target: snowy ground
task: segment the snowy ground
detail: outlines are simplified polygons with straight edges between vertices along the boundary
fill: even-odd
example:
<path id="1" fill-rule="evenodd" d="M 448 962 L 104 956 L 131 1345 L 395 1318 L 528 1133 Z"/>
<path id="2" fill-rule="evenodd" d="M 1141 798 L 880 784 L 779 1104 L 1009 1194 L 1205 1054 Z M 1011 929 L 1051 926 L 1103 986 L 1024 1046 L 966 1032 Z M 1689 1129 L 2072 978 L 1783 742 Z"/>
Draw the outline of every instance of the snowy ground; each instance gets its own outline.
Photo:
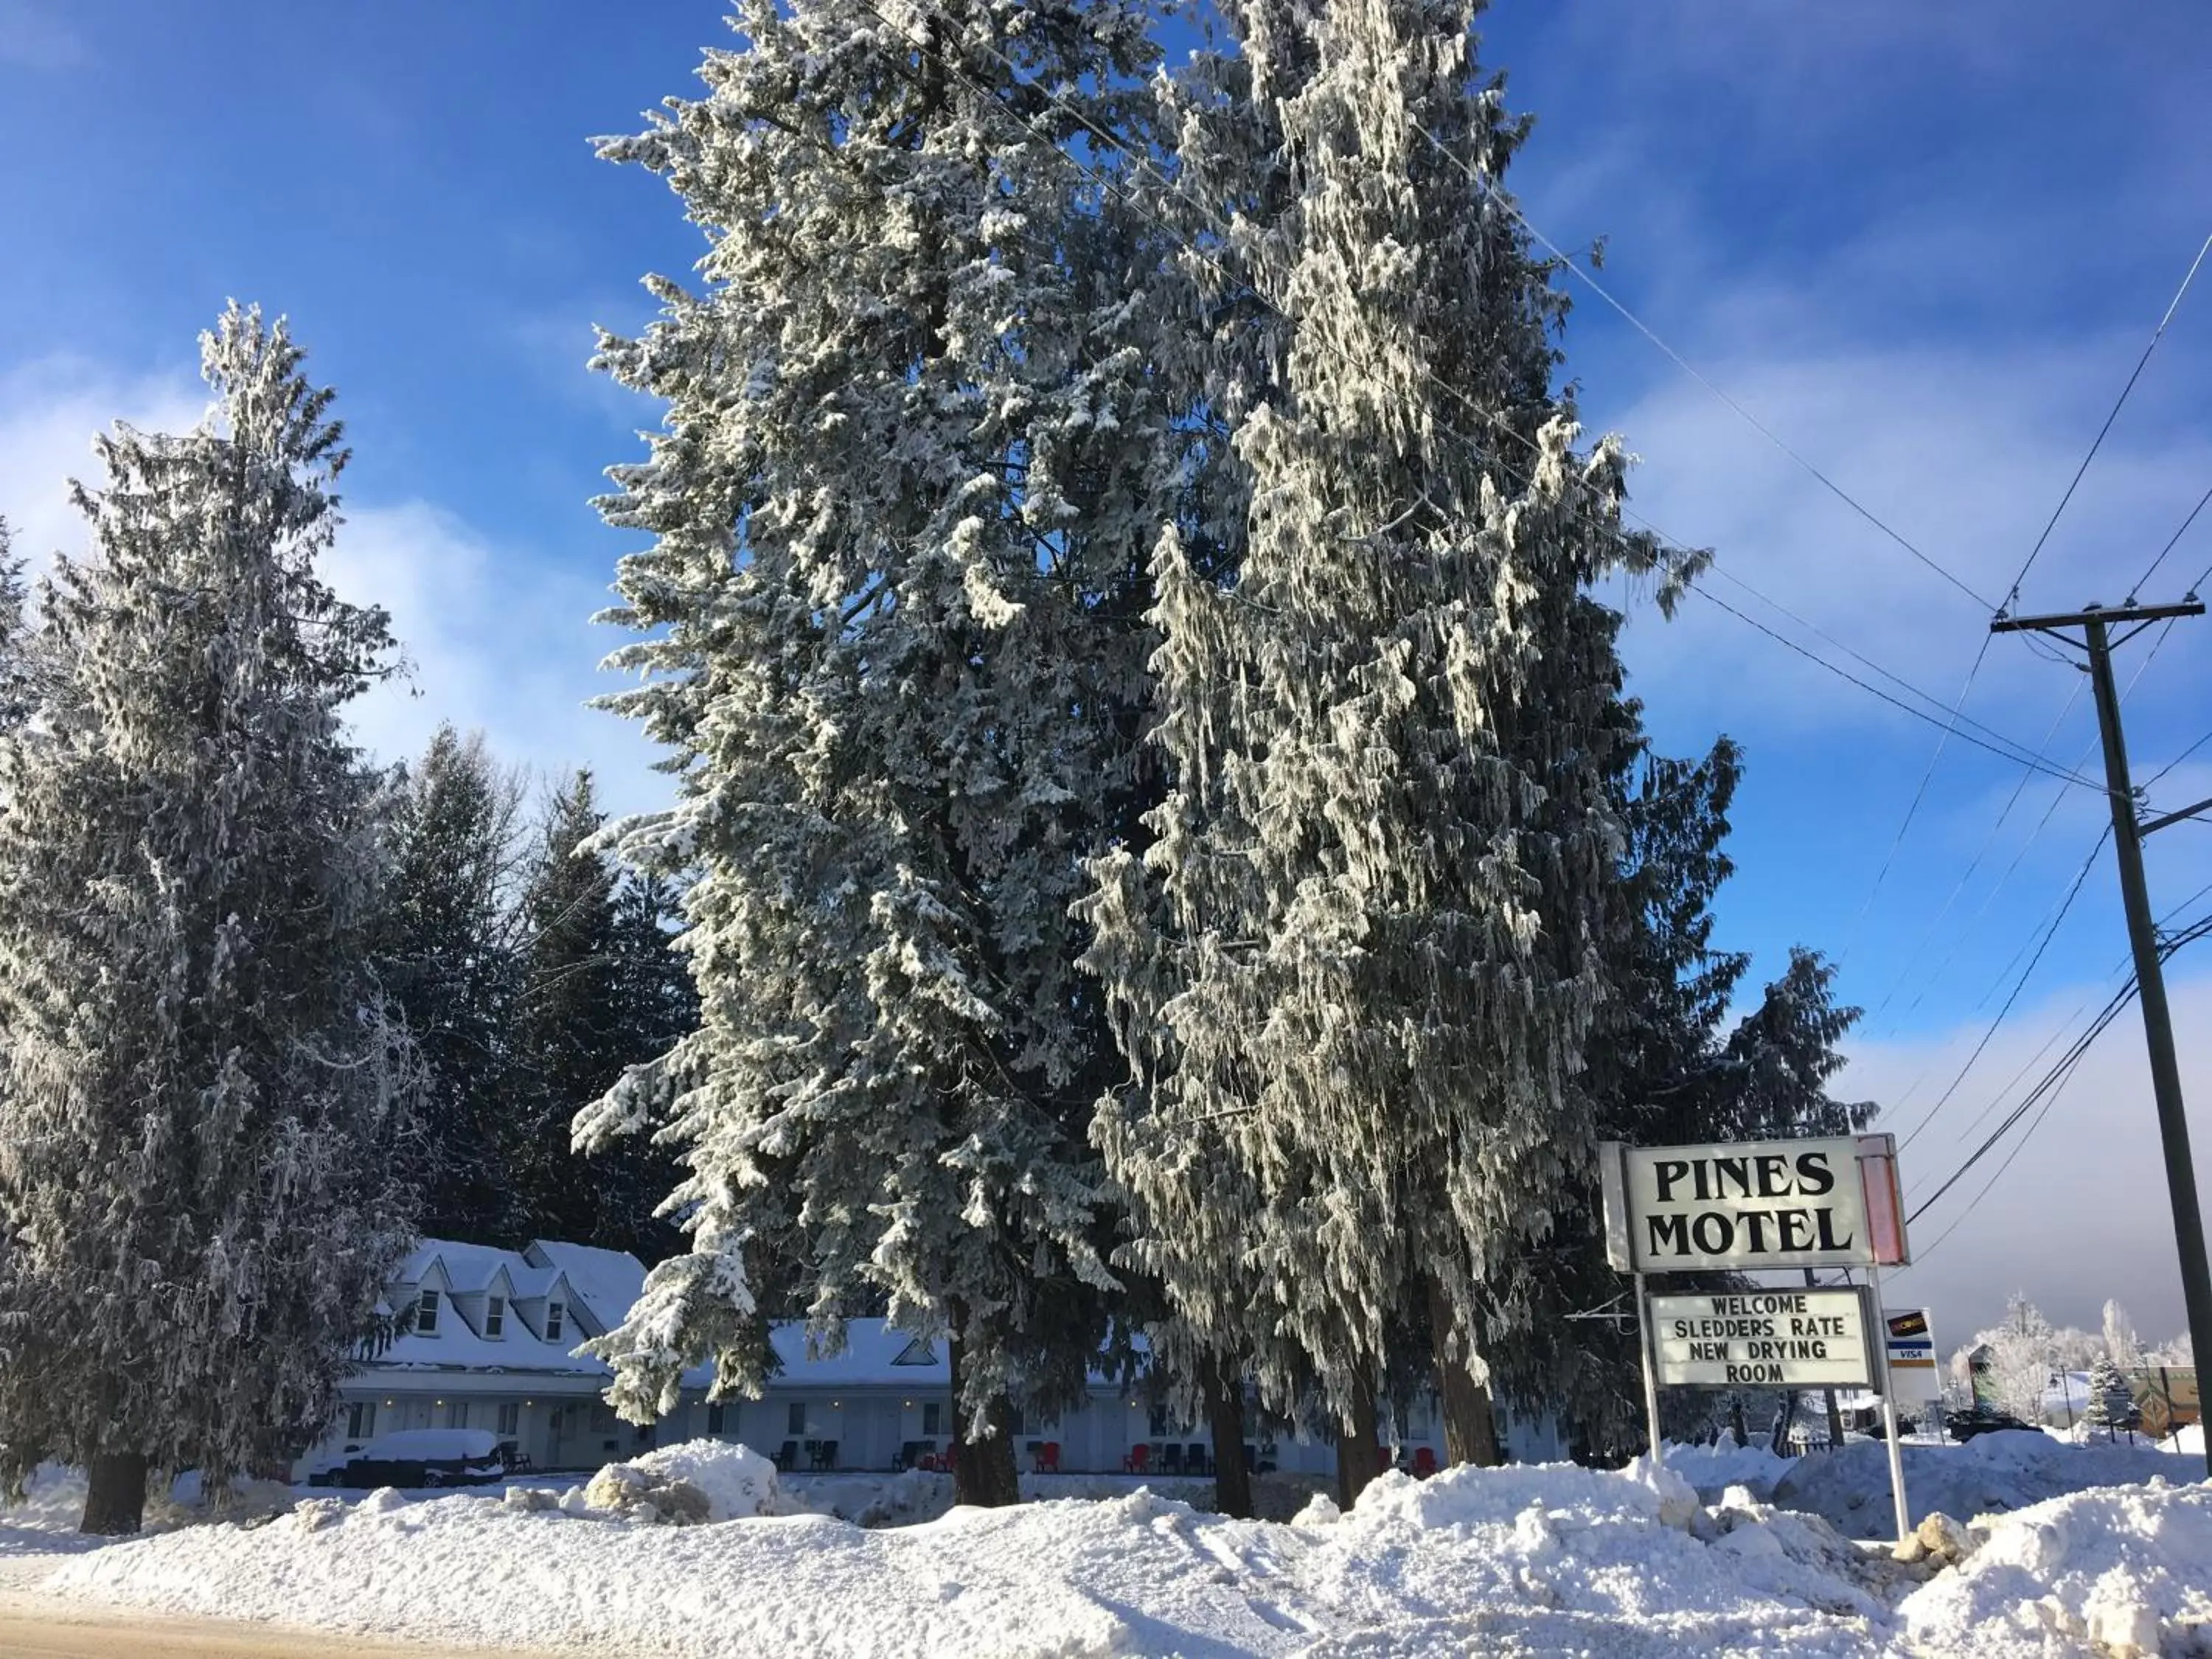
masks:
<path id="1" fill-rule="evenodd" d="M 941 1476 L 801 1478 L 764 1493 L 757 1469 L 709 1446 L 662 1455 L 714 1492 L 716 1514 L 760 1505 L 878 1512 L 869 1528 L 828 1513 L 782 1514 L 675 1528 L 564 1511 L 550 1492 L 511 1501 L 500 1493 L 313 1500 L 272 1521 L 198 1525 L 74 1555 L 34 1553 L 73 1521 L 66 1476 L 50 1480 L 41 1504 L 0 1516 L 0 1558 L 12 1538 L 48 1593 L 84 1602 L 316 1625 L 348 1632 L 605 1654 L 984 1655 L 1308 1655 L 1325 1659 L 1464 1653 L 1971 1655 L 1976 1659 L 2100 1652 L 2212 1653 L 2212 1486 L 2142 1483 L 2070 1495 L 1993 1519 L 1961 1567 L 1902 1566 L 1812 1517 L 1757 1504 L 1741 1489 L 1705 1506 L 1674 1471 L 1611 1474 L 1562 1466 L 1384 1477 L 1348 1517 L 1318 1502 L 1290 1524 L 1230 1521 L 1109 1477 L 1060 1477 L 1071 1491 L 1002 1511 L 939 1510 Z M 1674 1449 L 1669 1462 L 1691 1476 L 1844 1489 L 1853 1460 L 1876 1446 L 1791 1462 L 1729 1449 Z M 1996 1482 L 2015 1495 L 2058 1476 L 2018 1446 L 1976 1450 L 1907 1448 L 1958 1465 L 1926 1478 L 1960 1493 Z M 2103 1451 L 2016 1435 L 2099 1477 Z"/>

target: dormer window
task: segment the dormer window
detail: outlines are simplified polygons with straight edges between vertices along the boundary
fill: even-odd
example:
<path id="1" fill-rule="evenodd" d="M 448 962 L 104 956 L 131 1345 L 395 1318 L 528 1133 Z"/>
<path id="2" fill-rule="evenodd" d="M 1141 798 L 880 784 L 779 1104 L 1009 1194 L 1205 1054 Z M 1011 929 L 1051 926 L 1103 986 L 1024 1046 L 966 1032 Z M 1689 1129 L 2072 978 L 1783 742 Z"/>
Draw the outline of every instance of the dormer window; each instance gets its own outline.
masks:
<path id="1" fill-rule="evenodd" d="M 439 1293 L 434 1289 L 426 1289 L 421 1292 L 416 1311 L 414 1329 L 418 1334 L 432 1335 L 436 1334 L 439 1308 Z"/>
<path id="2" fill-rule="evenodd" d="M 545 1318 L 545 1339 L 550 1341 L 561 1340 L 563 1334 L 565 1315 L 564 1303 L 556 1300 L 548 1303 Z"/>
<path id="3" fill-rule="evenodd" d="M 500 1338 L 503 1334 L 505 1300 L 497 1295 L 488 1297 L 483 1334 L 488 1338 Z"/>

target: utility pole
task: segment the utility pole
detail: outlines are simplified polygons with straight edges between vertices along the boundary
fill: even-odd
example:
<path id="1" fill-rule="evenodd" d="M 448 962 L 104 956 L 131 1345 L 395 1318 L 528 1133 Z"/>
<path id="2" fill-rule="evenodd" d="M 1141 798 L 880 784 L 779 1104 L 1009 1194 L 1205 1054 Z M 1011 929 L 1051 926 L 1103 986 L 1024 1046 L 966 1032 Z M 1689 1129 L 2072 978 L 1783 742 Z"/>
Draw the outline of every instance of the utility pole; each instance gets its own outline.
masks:
<path id="1" fill-rule="evenodd" d="M 2145 836 L 2212 808 L 2212 799 L 2139 824 L 2111 659 L 2112 649 L 2157 621 L 2203 616 L 2207 607 L 2192 596 L 2182 603 L 2161 605 L 2089 606 L 2074 614 L 1997 618 L 1991 624 L 1992 632 L 2036 631 L 2085 652 L 2099 716 L 2118 871 L 2144 1024 L 2191 1345 L 2200 1356 L 2212 1352 L 2212 1288 L 2157 932 L 2146 885 L 2142 846 Z M 2110 635 L 2115 624 L 2128 629 L 2117 642 Z M 2207 1442 L 2208 1472 L 2212 1472 L 2212 1442 Z M 2078 641 L 2066 630 L 2082 629 Z"/>

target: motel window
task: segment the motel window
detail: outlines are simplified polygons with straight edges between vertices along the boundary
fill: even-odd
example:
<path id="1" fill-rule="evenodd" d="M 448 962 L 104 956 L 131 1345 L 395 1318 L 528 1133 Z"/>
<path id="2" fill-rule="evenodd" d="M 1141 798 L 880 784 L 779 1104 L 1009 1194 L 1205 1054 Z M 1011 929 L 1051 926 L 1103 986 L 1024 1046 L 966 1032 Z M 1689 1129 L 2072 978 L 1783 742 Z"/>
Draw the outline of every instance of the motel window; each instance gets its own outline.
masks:
<path id="1" fill-rule="evenodd" d="M 510 1401 L 502 1403 L 498 1407 L 496 1432 L 501 1436 L 514 1436 L 520 1432 L 520 1403 Z"/>
<path id="2" fill-rule="evenodd" d="M 565 1305 L 557 1300 L 548 1303 L 545 1322 L 545 1337 L 548 1341 L 562 1340 L 563 1332 L 565 1311 Z"/>
<path id="3" fill-rule="evenodd" d="M 415 1328 L 417 1333 L 427 1335 L 436 1334 L 439 1308 L 439 1293 L 434 1289 L 426 1289 L 421 1292 L 416 1312 Z"/>
<path id="4" fill-rule="evenodd" d="M 927 1401 L 922 1407 L 922 1432 L 925 1437 L 933 1438 L 939 1437 L 943 1431 L 943 1407 L 939 1401 Z"/>
<path id="5" fill-rule="evenodd" d="M 1155 1405 L 1151 1408 L 1149 1417 L 1149 1434 L 1155 1438 L 1162 1438 L 1175 1431 L 1171 1426 L 1168 1407 L 1164 1405 Z"/>
<path id="6" fill-rule="evenodd" d="M 350 1440 L 362 1440 L 374 1437 L 376 1407 L 374 1401 L 356 1401 L 349 1403 L 346 1409 L 346 1437 Z"/>
<path id="7" fill-rule="evenodd" d="M 466 1428 L 467 1425 L 468 1406 L 465 1401 L 453 1401 L 446 1406 L 446 1421 L 444 1426 L 454 1429 Z"/>
<path id="8" fill-rule="evenodd" d="M 711 1436 L 720 1436 L 725 1431 L 726 1418 L 726 1406 L 719 1402 L 709 1402 L 707 1411 L 707 1432 Z"/>
<path id="9" fill-rule="evenodd" d="M 787 1433 L 794 1436 L 804 1436 L 807 1431 L 806 1407 L 804 1401 L 791 1401 L 787 1407 Z"/>
<path id="10" fill-rule="evenodd" d="M 505 1304 L 503 1297 L 494 1296 L 488 1298 L 483 1332 L 486 1338 L 498 1338 L 503 1334 Z"/>

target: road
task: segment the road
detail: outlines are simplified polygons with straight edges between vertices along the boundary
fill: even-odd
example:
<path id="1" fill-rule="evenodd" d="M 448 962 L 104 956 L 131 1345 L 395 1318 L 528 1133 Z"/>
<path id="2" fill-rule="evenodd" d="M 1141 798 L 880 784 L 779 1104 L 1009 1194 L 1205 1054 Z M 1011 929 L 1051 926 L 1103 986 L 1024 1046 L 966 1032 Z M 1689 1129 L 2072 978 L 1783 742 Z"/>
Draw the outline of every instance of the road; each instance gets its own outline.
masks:
<path id="1" fill-rule="evenodd" d="M 94 1609 L 33 1596 L 9 1595 L 0 1599 L 0 1655 L 9 1659 L 549 1659 L 501 1650 L 404 1643 L 360 1641 L 325 1632 L 281 1629 L 260 1625 Z"/>

